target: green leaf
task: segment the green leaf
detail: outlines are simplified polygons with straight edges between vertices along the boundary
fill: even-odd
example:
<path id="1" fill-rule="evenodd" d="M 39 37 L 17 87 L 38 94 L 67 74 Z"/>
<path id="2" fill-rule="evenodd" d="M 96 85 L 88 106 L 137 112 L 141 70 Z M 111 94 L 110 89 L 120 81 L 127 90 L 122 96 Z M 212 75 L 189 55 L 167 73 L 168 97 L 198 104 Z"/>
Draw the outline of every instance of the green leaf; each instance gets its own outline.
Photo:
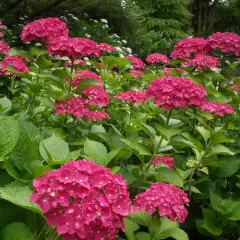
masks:
<path id="1" fill-rule="evenodd" d="M 162 232 L 158 235 L 157 234 L 158 239 L 165 239 L 172 238 L 178 240 L 189 240 L 188 236 L 186 232 L 179 228 L 171 228 L 169 229 L 168 229 Z"/>
<path id="2" fill-rule="evenodd" d="M 166 128 L 162 125 L 158 124 L 157 123 L 156 128 L 160 134 L 165 135 L 163 136 L 167 137 L 168 140 L 170 140 L 170 138 L 178 134 L 182 131 L 182 129 L 176 128 Z"/>
<path id="3" fill-rule="evenodd" d="M 107 154 L 108 154 L 107 149 L 101 142 L 93 141 L 89 139 L 87 139 L 84 145 L 84 152 L 87 159 L 91 160 L 100 164 L 101 165 L 105 166 L 105 162 Z"/>
<path id="4" fill-rule="evenodd" d="M 235 155 L 235 153 L 230 150 L 230 149 L 223 145 L 219 144 L 211 148 L 208 154 L 208 156 L 217 155 Z"/>
<path id="5" fill-rule="evenodd" d="M 174 145 L 185 147 L 197 148 L 193 143 L 189 141 L 184 138 L 180 137 L 174 137 L 173 139 L 172 137 L 171 144 Z"/>
<path id="6" fill-rule="evenodd" d="M 135 234 L 136 239 L 139 240 L 151 240 L 151 235 L 149 233 L 145 232 L 139 232 Z"/>
<path id="7" fill-rule="evenodd" d="M 105 128 L 101 125 L 93 124 L 95 125 L 92 125 L 90 129 L 90 133 L 106 133 L 106 132 Z"/>
<path id="8" fill-rule="evenodd" d="M 211 135 L 210 131 L 206 130 L 204 127 L 200 126 L 197 126 L 195 127 L 196 129 L 201 135 L 204 139 L 205 141 L 205 143 L 207 143 L 209 138 L 211 137 Z"/>
<path id="9" fill-rule="evenodd" d="M 130 219 L 126 217 L 124 219 L 125 229 L 126 227 L 125 234 L 128 240 L 136 240 L 135 235 L 134 237 L 134 232 L 139 229 L 139 228 L 138 224 L 133 221 Z"/>
<path id="10" fill-rule="evenodd" d="M 53 161 L 53 163 L 57 163 L 58 161 L 62 161 L 67 160 L 68 157 L 70 152 L 69 151 L 69 147 L 67 143 L 62 139 L 61 138 L 54 135 L 50 137 L 41 141 L 39 146 L 39 150 L 41 155 L 44 160 L 49 161 Z M 49 160 L 49 156 L 50 154 L 50 158 Z"/>
<path id="11" fill-rule="evenodd" d="M 51 99 L 50 97 L 46 97 L 40 96 L 36 98 L 43 104 L 53 109 L 54 109 L 54 103 Z"/>
<path id="12" fill-rule="evenodd" d="M 216 226 L 216 217 L 214 213 L 209 209 L 205 209 L 203 208 L 202 210 L 204 218 L 203 223 L 201 226 L 203 228 L 208 232 L 213 235 L 216 236 L 220 236 L 222 234 L 223 230 L 219 227 Z"/>
<path id="13" fill-rule="evenodd" d="M 16 144 L 18 140 L 19 136 L 19 129 L 17 121 L 15 119 L 7 117 L 1 117 L 0 120 L 0 140 L 1 138 L 0 145 L 0 157 L 3 157 L 10 153 Z"/>
<path id="14" fill-rule="evenodd" d="M 45 55 L 49 53 L 48 52 L 46 49 L 44 49 L 36 47 L 31 47 L 29 52 L 31 52 L 29 53 L 33 56 L 37 56 L 37 57 L 41 55 Z"/>
<path id="15" fill-rule="evenodd" d="M 33 238 L 33 236 L 29 227 L 25 224 L 21 222 L 16 222 L 9 224 L 1 231 L 0 235 L 0 239 L 3 240 L 32 240 Z"/>
<path id="16" fill-rule="evenodd" d="M 42 69 L 47 69 L 53 67 L 54 64 L 50 61 L 46 59 L 47 58 L 43 55 L 41 55 L 37 58 L 36 62 L 38 66 Z"/>
<path id="17" fill-rule="evenodd" d="M 141 211 L 137 212 L 131 212 L 130 216 L 129 216 L 132 220 L 140 225 L 145 226 L 149 226 L 151 223 L 152 217 L 148 212 L 144 211 Z"/>
<path id="18" fill-rule="evenodd" d="M 232 139 L 230 139 L 221 133 L 217 132 L 218 133 L 213 134 L 210 140 L 210 142 L 212 146 L 216 145 L 220 143 L 232 143 L 235 141 Z"/>
<path id="19" fill-rule="evenodd" d="M 30 54 L 26 51 L 24 50 L 20 50 L 16 48 L 11 48 L 10 52 L 7 54 L 13 56 L 18 56 L 25 57 L 29 59 L 30 59 L 32 58 Z"/>
<path id="20" fill-rule="evenodd" d="M 128 66 L 130 66 L 129 64 L 129 60 L 126 59 L 113 56 L 105 56 L 102 58 L 103 62 L 104 66 L 105 66 L 110 70 L 112 70 L 112 67 L 116 65 L 117 65 L 118 68 L 120 72 Z"/>
<path id="21" fill-rule="evenodd" d="M 14 182 L 10 184 L 9 184 L 4 187 L 0 187 L 0 196 L 1 198 L 14 204 L 29 210 L 42 214 L 42 212 L 38 205 L 31 203 L 29 199 L 32 192 L 32 189 L 27 185 L 22 184 L 18 182 Z"/>
<path id="22" fill-rule="evenodd" d="M 87 78 L 89 79 L 84 79 L 80 81 L 80 83 L 75 91 L 78 93 L 82 91 L 84 89 L 91 86 L 100 86 L 101 84 L 101 83 L 94 79 L 91 79 Z"/>
<path id="23" fill-rule="evenodd" d="M 12 106 L 12 104 L 11 100 L 9 100 L 6 96 L 2 98 L 0 98 L 0 105 L 3 110 L 8 109 L 10 109 Z"/>
<path id="24" fill-rule="evenodd" d="M 119 149 L 115 149 L 108 153 L 105 158 L 105 166 L 107 166 L 118 154 L 122 148 L 117 148 Z"/>
<path id="25" fill-rule="evenodd" d="M 151 153 L 146 145 L 144 145 L 140 143 L 134 142 L 130 140 L 126 139 L 119 139 L 124 142 L 128 147 L 136 152 L 141 155 L 151 155 Z"/>
<path id="26" fill-rule="evenodd" d="M 172 184 L 176 186 L 183 187 L 183 179 L 172 169 L 165 167 L 161 167 L 157 169 L 157 173 L 155 175 L 157 181 L 164 181 Z"/>

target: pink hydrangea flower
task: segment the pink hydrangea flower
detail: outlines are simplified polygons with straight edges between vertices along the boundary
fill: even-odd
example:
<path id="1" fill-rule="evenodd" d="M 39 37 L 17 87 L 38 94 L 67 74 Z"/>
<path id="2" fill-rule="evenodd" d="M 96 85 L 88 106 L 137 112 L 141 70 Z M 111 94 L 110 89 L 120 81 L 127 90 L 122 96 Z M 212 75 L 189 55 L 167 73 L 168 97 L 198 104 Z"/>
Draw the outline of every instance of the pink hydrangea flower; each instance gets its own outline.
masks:
<path id="1" fill-rule="evenodd" d="M 6 30 L 7 28 L 7 26 L 3 25 L 2 21 L 0 19 L 0 29 L 2 30 Z"/>
<path id="2" fill-rule="evenodd" d="M 174 59 L 187 59 L 191 57 L 191 55 L 197 56 L 198 55 L 203 55 L 211 50 L 208 45 L 208 41 L 203 38 L 185 38 L 177 43 L 174 47 L 174 49 L 170 56 Z"/>
<path id="3" fill-rule="evenodd" d="M 174 70 L 177 71 L 181 74 L 181 76 L 185 74 L 187 72 L 182 69 L 178 68 L 164 68 L 162 71 L 165 76 L 170 76 L 173 74 L 170 72 Z"/>
<path id="4" fill-rule="evenodd" d="M 78 59 L 74 60 L 73 65 L 76 66 L 85 66 L 86 64 L 87 63 L 83 60 Z M 64 64 L 64 66 L 68 66 L 68 67 L 72 66 L 72 61 L 68 60 L 70 61 L 66 61 Z"/>
<path id="5" fill-rule="evenodd" d="M 167 216 L 166 217 L 173 221 L 177 220 L 178 222 L 183 223 L 188 215 L 188 212 L 186 208 L 189 204 L 189 199 L 187 194 L 183 191 L 170 184 L 161 183 L 157 182 L 159 183 L 154 183 L 144 192 L 137 195 L 134 200 L 134 204 L 133 211 L 140 211 L 144 210 L 153 215 L 157 210 L 161 217 Z"/>
<path id="6" fill-rule="evenodd" d="M 115 47 L 109 44 L 105 43 L 100 43 L 98 46 L 99 50 L 103 52 L 111 52 L 116 50 Z"/>
<path id="7" fill-rule="evenodd" d="M 100 51 L 97 44 L 92 40 L 87 38 L 71 38 L 67 36 L 60 36 L 62 37 L 55 38 L 50 41 L 48 47 L 48 51 L 50 56 L 55 55 L 61 57 L 70 57 L 74 59 L 76 59 L 80 57 L 84 57 L 91 56 L 95 57 L 99 56 L 100 52 Z"/>
<path id="8" fill-rule="evenodd" d="M 25 26 L 24 26 L 20 36 L 23 42 L 27 43 L 39 38 L 40 39 L 45 43 L 47 43 L 53 39 L 54 39 L 60 36 L 67 36 L 68 34 L 68 30 L 65 23 L 64 22 L 57 18 L 42 18 L 44 19 L 39 19 L 29 23 Z"/>
<path id="9" fill-rule="evenodd" d="M 240 89 L 240 84 L 238 84 L 233 86 L 229 89 L 232 91 L 236 94 L 238 94 L 238 93 Z M 225 86 L 221 86 L 221 87 L 225 87 L 226 85 L 226 84 L 225 82 Z"/>
<path id="10" fill-rule="evenodd" d="M 101 120 L 108 119 L 110 118 L 108 114 L 104 111 L 90 111 L 85 114 L 85 115 L 88 119 L 90 121 L 99 121 Z"/>
<path id="11" fill-rule="evenodd" d="M 215 68 L 220 66 L 221 65 L 217 58 L 210 56 L 199 55 L 194 58 L 184 63 L 182 63 L 183 66 L 192 67 L 196 67 L 197 69 L 198 70 L 202 71 L 212 69 L 210 68 Z"/>
<path id="12" fill-rule="evenodd" d="M 130 201 L 127 183 L 122 179 L 121 175 L 114 174 L 108 169 L 88 160 L 79 160 L 69 162 L 61 166 L 58 170 L 54 170 L 45 174 L 44 176 L 34 180 L 33 183 L 34 191 L 29 199 L 40 206 L 46 218 L 49 225 L 56 228 L 59 235 L 62 235 L 64 240 L 83 239 L 94 239 L 98 240 L 103 239 L 109 240 L 117 238 L 119 229 L 125 231 L 124 221 L 124 217 L 130 214 L 131 201 Z"/>
<path id="13" fill-rule="evenodd" d="M 10 47 L 6 42 L 2 41 L 0 41 L 0 53 L 4 53 L 5 54 L 9 52 L 10 51 Z"/>
<path id="14" fill-rule="evenodd" d="M 220 33 L 222 32 L 217 32 L 210 36 L 207 41 L 208 41 L 209 46 L 213 49 L 218 48 L 224 53 L 232 52 L 237 56 L 239 56 L 240 54 L 240 36 L 236 34 L 228 32 Z"/>
<path id="15" fill-rule="evenodd" d="M 93 79 L 99 82 L 100 83 L 102 83 L 102 78 L 98 75 L 95 73 L 88 70 L 82 70 L 78 71 L 75 71 L 75 77 L 73 79 L 72 83 L 73 87 L 78 87 L 79 84 L 82 80 L 87 79 Z"/>
<path id="16" fill-rule="evenodd" d="M 128 72 L 133 75 L 134 75 L 134 80 L 138 80 L 140 76 L 144 75 L 144 72 L 139 70 L 132 69 Z"/>
<path id="17" fill-rule="evenodd" d="M 204 112 L 216 114 L 218 116 L 222 117 L 227 114 L 231 114 L 234 113 L 234 109 L 229 105 L 228 104 L 212 102 L 206 102 L 201 106 L 201 110 Z"/>
<path id="18" fill-rule="evenodd" d="M 200 85 L 198 85 L 190 80 L 190 79 L 178 77 L 162 77 L 154 79 L 147 89 L 147 95 L 149 98 L 154 100 L 156 105 L 163 108 L 163 109 L 168 110 L 177 107 L 182 107 L 186 108 L 192 105 L 198 107 L 202 105 L 206 98 L 207 94 L 204 88 Z"/>
<path id="19" fill-rule="evenodd" d="M 146 66 L 146 64 L 139 58 L 132 56 L 126 56 L 125 58 L 129 60 L 131 63 L 134 69 L 144 69 Z"/>
<path id="20" fill-rule="evenodd" d="M 150 64 L 160 64 L 169 65 L 170 61 L 168 57 L 162 54 L 158 53 L 154 53 L 149 55 L 148 55 L 146 59 L 146 61 Z"/>
<path id="21" fill-rule="evenodd" d="M 162 163 L 173 169 L 174 169 L 174 158 L 169 156 L 163 156 L 161 157 L 155 157 L 153 161 L 153 166 L 155 167 L 160 163 Z"/>
<path id="22" fill-rule="evenodd" d="M 142 103 L 146 102 L 146 92 L 144 90 L 140 91 L 139 91 L 129 90 L 131 91 L 122 92 L 117 94 L 114 98 L 118 99 L 122 101 L 126 101 L 132 104 L 135 103 L 139 104 Z"/>
<path id="23" fill-rule="evenodd" d="M 101 86 L 92 86 L 85 88 L 82 92 L 83 96 L 84 96 L 88 99 L 88 103 L 91 105 L 96 106 L 107 106 L 109 103 L 109 97 L 107 93 L 103 87 Z"/>

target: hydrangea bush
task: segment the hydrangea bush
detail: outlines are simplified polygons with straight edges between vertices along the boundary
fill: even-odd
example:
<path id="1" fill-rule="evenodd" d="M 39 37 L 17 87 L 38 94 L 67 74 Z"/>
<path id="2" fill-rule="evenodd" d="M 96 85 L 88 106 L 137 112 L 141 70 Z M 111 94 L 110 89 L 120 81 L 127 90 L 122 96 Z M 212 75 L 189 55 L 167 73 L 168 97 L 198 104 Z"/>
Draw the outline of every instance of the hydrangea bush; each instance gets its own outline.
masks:
<path id="1" fill-rule="evenodd" d="M 1 24 L 0 60 L 0 112 L 0 178 L 0 211 L 5 217 L 0 223 L 0 239 L 13 239 L 16 235 L 25 240 L 40 239 L 57 240 L 75 240 L 79 239 L 96 240 L 125 239 L 129 240 L 152 239 L 175 239 L 179 240 L 198 239 L 236 240 L 240 237 L 239 232 L 240 209 L 239 192 L 240 185 L 239 178 L 240 159 L 239 154 L 239 93 L 240 85 L 239 70 L 240 62 L 238 58 L 240 46 L 240 36 L 230 33 L 216 33 L 208 38 L 186 38 L 177 43 L 169 57 L 159 53 L 148 54 L 146 60 L 131 55 L 119 56 L 118 47 L 105 43 L 98 43 L 86 37 L 71 37 L 66 24 L 57 18 L 45 18 L 28 23 L 22 30 L 20 38 L 25 44 L 23 49 L 12 48 L 4 40 L 5 25 Z"/>

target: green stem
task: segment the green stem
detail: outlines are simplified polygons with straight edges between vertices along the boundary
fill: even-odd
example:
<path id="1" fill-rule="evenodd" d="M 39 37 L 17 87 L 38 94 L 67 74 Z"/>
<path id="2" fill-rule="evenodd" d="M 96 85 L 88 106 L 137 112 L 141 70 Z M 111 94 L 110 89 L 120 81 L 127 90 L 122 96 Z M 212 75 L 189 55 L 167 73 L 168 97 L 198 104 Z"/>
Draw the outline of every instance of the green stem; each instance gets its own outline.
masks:
<path id="1" fill-rule="evenodd" d="M 39 240 L 42 235 L 48 226 L 48 224 L 46 223 L 37 237 L 37 240 Z"/>

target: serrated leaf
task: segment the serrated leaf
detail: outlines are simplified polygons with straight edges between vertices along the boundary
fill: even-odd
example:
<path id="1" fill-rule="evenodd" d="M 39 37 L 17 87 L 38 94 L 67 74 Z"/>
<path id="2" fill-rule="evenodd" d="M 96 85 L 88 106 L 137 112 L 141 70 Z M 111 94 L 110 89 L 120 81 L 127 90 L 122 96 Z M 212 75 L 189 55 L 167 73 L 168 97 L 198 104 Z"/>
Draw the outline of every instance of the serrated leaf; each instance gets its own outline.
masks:
<path id="1" fill-rule="evenodd" d="M 144 211 L 140 211 L 138 212 L 131 212 L 130 216 L 129 216 L 132 220 L 140 225 L 145 226 L 149 226 L 151 222 L 152 218 L 152 217 L 148 212 Z"/>
<path id="2" fill-rule="evenodd" d="M 106 166 L 115 158 L 122 148 L 117 148 L 119 149 L 115 149 L 108 153 L 105 158 L 105 166 Z"/>
<path id="3" fill-rule="evenodd" d="M 85 79 L 81 80 L 76 90 L 74 91 L 79 92 L 80 92 L 85 88 L 92 86 L 100 86 L 101 84 L 100 82 L 94 79 Z"/>
<path id="4" fill-rule="evenodd" d="M 18 140 L 19 136 L 19 127 L 17 122 L 15 119 L 7 117 L 1 117 L 0 120 L 0 140 L 1 138 L 0 145 L 0 157 L 3 157 L 10 153 L 16 144 Z"/>
<path id="5" fill-rule="evenodd" d="M 124 142 L 128 147 L 136 152 L 141 155 L 151 155 L 151 153 L 146 145 L 141 144 L 136 142 L 131 141 L 127 139 L 119 139 Z"/>
<path id="6" fill-rule="evenodd" d="M 25 224 L 21 222 L 15 222 L 10 224 L 9 224 L 1 231 L 0 235 L 0 239 L 3 240 L 32 240 L 33 238 L 32 232 L 31 231 L 29 227 Z"/>
<path id="7" fill-rule="evenodd" d="M 166 128 L 163 126 L 159 124 L 158 125 L 157 123 L 156 128 L 160 134 L 165 136 L 165 138 L 166 136 L 168 140 L 172 137 L 180 133 L 182 130 L 178 128 L 174 128 L 170 129 L 171 128 Z"/>
<path id="8" fill-rule="evenodd" d="M 139 232 L 135 234 L 136 239 L 139 240 L 151 240 L 151 235 L 149 233 L 145 232 Z"/>
<path id="9" fill-rule="evenodd" d="M 46 58 L 44 55 L 39 55 L 39 56 L 36 61 L 37 65 L 42 69 L 46 69 L 51 68 L 54 64 L 50 61 L 47 59 Z"/>
<path id="10" fill-rule="evenodd" d="M 136 240 L 135 235 L 134 237 L 134 232 L 138 230 L 139 228 L 138 224 L 136 223 L 130 219 L 126 217 L 124 219 L 125 229 L 126 227 L 125 234 L 128 240 Z"/>
<path id="11" fill-rule="evenodd" d="M 204 139 L 205 141 L 205 143 L 207 143 L 209 138 L 211 137 L 211 135 L 210 131 L 206 130 L 204 127 L 200 126 L 196 126 L 195 128 L 201 135 Z"/>
<path id="12" fill-rule="evenodd" d="M 1 198 L 14 204 L 32 211 L 42 214 L 42 212 L 38 205 L 31 203 L 29 199 L 32 192 L 32 189 L 27 185 L 22 184 L 18 182 L 14 182 L 10 184 L 9 184 L 4 187 L 0 187 L 0 196 Z"/>
<path id="13" fill-rule="evenodd" d="M 214 134 L 211 138 L 210 142 L 212 146 L 222 143 L 232 143 L 235 141 L 232 139 L 230 139 L 221 133 L 218 132 Z"/>
<path id="14" fill-rule="evenodd" d="M 12 107 L 12 103 L 10 99 L 9 100 L 6 96 L 2 98 L 0 98 L 0 105 L 3 110 L 7 109 Z"/>
<path id="15" fill-rule="evenodd" d="M 221 144 L 219 144 L 211 148 L 208 155 L 210 156 L 215 155 L 235 155 L 235 153 L 230 150 L 230 149 L 225 146 Z"/>

